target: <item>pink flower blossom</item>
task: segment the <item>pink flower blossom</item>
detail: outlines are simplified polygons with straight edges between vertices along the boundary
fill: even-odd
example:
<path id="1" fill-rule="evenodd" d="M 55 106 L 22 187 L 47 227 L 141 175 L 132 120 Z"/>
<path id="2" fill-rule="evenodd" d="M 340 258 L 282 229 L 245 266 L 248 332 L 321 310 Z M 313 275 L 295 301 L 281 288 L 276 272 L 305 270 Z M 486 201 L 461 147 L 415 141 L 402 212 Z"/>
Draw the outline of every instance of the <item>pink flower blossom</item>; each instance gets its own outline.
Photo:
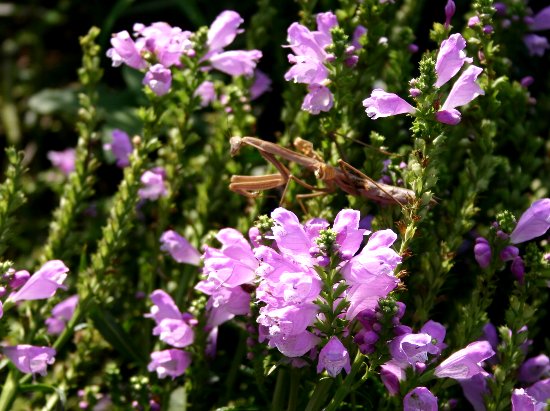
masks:
<path id="1" fill-rule="evenodd" d="M 477 66 L 471 65 L 464 71 L 454 84 L 446 100 L 439 111 L 436 114 L 436 119 L 440 122 L 451 125 L 455 125 L 459 123 L 461 119 L 461 113 L 455 108 L 467 104 L 480 95 L 486 94 L 476 82 L 477 78 L 483 70 Z"/>
<path id="2" fill-rule="evenodd" d="M 515 228 L 511 234 L 510 239 L 513 244 L 517 244 L 531 240 L 546 233 L 550 227 L 550 198 L 545 198 L 536 201 L 522 214 Z"/>
<path id="3" fill-rule="evenodd" d="M 9 346 L 2 347 L 2 351 L 22 373 L 26 373 L 39 374 L 43 376 L 47 374 L 46 368 L 55 362 L 56 350 L 50 347 L 26 345 L 22 344 L 23 345 Z"/>
<path id="4" fill-rule="evenodd" d="M 127 133 L 119 129 L 114 129 L 112 132 L 112 142 L 108 143 L 103 146 L 105 151 L 111 151 L 116 159 L 116 165 L 121 168 L 123 168 L 129 165 L 129 157 L 133 150 L 133 146 Z"/>
<path id="5" fill-rule="evenodd" d="M 75 148 L 69 148 L 62 151 L 50 151 L 47 153 L 47 157 L 54 166 L 60 170 L 63 174 L 68 175 L 75 170 L 76 152 Z"/>
<path id="6" fill-rule="evenodd" d="M 436 59 L 436 68 L 437 79 L 435 85 L 438 89 L 448 81 L 459 71 L 465 62 L 472 63 L 472 58 L 467 58 L 465 52 L 463 51 L 466 46 L 466 40 L 458 33 L 452 35 L 441 43 L 441 46 Z"/>
<path id="7" fill-rule="evenodd" d="M 66 288 L 63 284 L 68 274 L 66 274 L 69 270 L 61 260 L 50 260 L 43 265 L 37 272 L 33 274 L 27 282 L 15 293 L 10 296 L 8 300 L 15 302 L 29 300 L 45 299 L 53 296 L 58 288 Z"/>
<path id="8" fill-rule="evenodd" d="M 175 260 L 180 263 L 184 263 L 198 266 L 200 262 L 200 253 L 183 237 L 173 230 L 168 230 L 162 234 L 160 239 L 161 243 L 161 250 L 168 252 L 172 257 Z"/>
<path id="9" fill-rule="evenodd" d="M 252 76 L 256 67 L 258 61 L 262 56 L 262 52 L 258 50 L 232 50 L 216 54 L 209 59 L 214 68 L 220 71 L 233 76 L 238 76 L 242 75 L 247 76 Z"/>
<path id="10" fill-rule="evenodd" d="M 143 184 L 142 188 L 138 190 L 138 194 L 141 199 L 154 200 L 167 195 L 167 188 L 164 180 L 165 176 L 164 169 L 158 167 L 144 172 L 140 179 L 141 183 Z"/>
<path id="11" fill-rule="evenodd" d="M 333 336 L 325 346 L 321 350 L 319 353 L 317 369 L 317 373 L 321 373 L 324 368 L 327 372 L 333 378 L 337 376 L 343 368 L 348 374 L 351 370 L 351 367 L 349 354 L 347 350 L 337 337 Z"/>
<path id="12" fill-rule="evenodd" d="M 266 92 L 271 90 L 271 85 L 272 81 L 265 73 L 258 69 L 256 69 L 254 73 L 254 81 L 250 89 L 250 100 L 255 100 L 256 99 Z"/>
<path id="13" fill-rule="evenodd" d="M 156 64 L 151 66 L 145 75 L 142 82 L 143 84 L 148 86 L 157 96 L 161 96 L 167 94 L 170 89 L 172 80 L 172 76 L 171 71 L 160 64 Z"/>
<path id="14" fill-rule="evenodd" d="M 184 374 L 191 363 L 191 354 L 182 350 L 174 349 L 167 349 L 169 350 L 159 351 L 151 353 L 151 361 L 148 365 L 148 370 L 151 372 L 157 372 L 158 378 L 162 379 L 169 376 L 173 379 Z"/>
<path id="15" fill-rule="evenodd" d="M 201 107 L 205 107 L 209 105 L 209 104 L 216 99 L 216 95 L 214 83 L 210 81 L 204 81 L 199 85 L 195 91 L 194 95 L 200 97 L 200 103 Z"/>
<path id="16" fill-rule="evenodd" d="M 139 50 L 127 31 L 121 31 L 121 32 L 114 34 L 111 40 L 111 44 L 113 47 L 106 51 L 107 56 L 112 59 L 112 65 L 115 67 L 119 66 L 123 63 L 138 70 L 146 68 L 147 64 L 145 60 L 142 57 Z"/>
<path id="17" fill-rule="evenodd" d="M 237 35 L 238 34 L 244 32 L 239 27 L 244 21 L 236 11 L 226 10 L 219 14 L 209 28 L 207 36 L 207 43 L 209 50 L 214 52 L 222 50 L 223 48 L 232 43 Z"/>
<path id="18" fill-rule="evenodd" d="M 54 306 L 52 310 L 52 317 L 47 318 L 45 322 L 48 328 L 47 331 L 50 334 L 57 335 L 62 333 L 65 328 L 67 323 L 72 317 L 74 313 L 79 300 L 78 295 L 74 295 L 62 301 Z"/>
<path id="19" fill-rule="evenodd" d="M 363 101 L 363 105 L 366 109 L 366 112 L 369 117 L 374 120 L 382 117 L 386 117 L 401 114 L 412 114 L 415 112 L 415 108 L 400 97 L 393 93 L 388 93 L 381 89 L 374 89 L 371 94 L 371 96 Z"/>
<path id="20" fill-rule="evenodd" d="M 462 380 L 471 378 L 476 375 L 483 372 L 483 369 L 480 364 L 485 360 L 493 356 L 495 353 L 488 341 L 477 341 L 470 344 L 466 347 L 454 353 L 444 361 L 434 370 L 434 374 L 440 378 L 448 377 L 457 380 Z"/>
<path id="21" fill-rule="evenodd" d="M 404 397 L 403 402 L 403 411 L 438 411 L 438 402 L 437 397 L 434 396 L 428 388 L 424 387 L 417 387 L 412 390 Z"/>
<path id="22" fill-rule="evenodd" d="M 308 87 L 308 93 L 305 97 L 301 109 L 315 115 L 319 114 L 321 111 L 326 112 L 330 111 L 333 106 L 334 100 L 332 92 L 326 87 L 318 84 L 310 84 Z"/>

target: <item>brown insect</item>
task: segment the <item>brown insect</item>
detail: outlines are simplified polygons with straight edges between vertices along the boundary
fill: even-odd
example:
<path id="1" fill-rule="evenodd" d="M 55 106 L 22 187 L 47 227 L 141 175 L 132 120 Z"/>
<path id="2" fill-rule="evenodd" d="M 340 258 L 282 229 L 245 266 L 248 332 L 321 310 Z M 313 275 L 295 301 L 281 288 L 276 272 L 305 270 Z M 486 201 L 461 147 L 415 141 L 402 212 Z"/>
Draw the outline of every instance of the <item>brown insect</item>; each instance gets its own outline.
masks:
<path id="1" fill-rule="evenodd" d="M 253 198 L 257 196 L 259 191 L 285 186 L 281 201 L 283 203 L 289 181 L 294 181 L 315 193 L 298 195 L 298 200 L 302 206 L 301 199 L 316 196 L 335 191 L 337 187 L 349 194 L 366 198 L 382 204 L 396 204 L 403 206 L 416 200 L 413 190 L 377 182 L 372 179 L 342 160 L 339 160 L 339 168 L 326 164 L 314 150 L 312 144 L 302 139 L 295 139 L 295 146 L 308 155 L 300 153 L 254 137 L 231 137 L 230 142 L 232 156 L 236 155 L 244 144 L 256 148 L 265 159 L 274 165 L 279 173 L 259 176 L 246 176 L 236 175 L 232 176 L 229 187 L 233 191 L 242 195 Z M 316 177 L 324 182 L 327 187 L 315 187 L 292 175 L 288 168 L 278 160 L 276 156 L 286 160 L 294 162 L 307 169 L 313 171 Z"/>

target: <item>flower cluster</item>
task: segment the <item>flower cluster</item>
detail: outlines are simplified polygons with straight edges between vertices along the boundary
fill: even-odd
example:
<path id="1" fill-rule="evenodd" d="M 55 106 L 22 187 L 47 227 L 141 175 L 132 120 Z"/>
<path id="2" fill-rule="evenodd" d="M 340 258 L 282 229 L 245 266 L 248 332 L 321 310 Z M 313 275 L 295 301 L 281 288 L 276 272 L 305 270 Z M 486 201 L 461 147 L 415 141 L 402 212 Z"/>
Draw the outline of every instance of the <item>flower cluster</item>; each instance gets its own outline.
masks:
<path id="1" fill-rule="evenodd" d="M 168 376 L 175 378 L 182 375 L 191 363 L 191 354 L 181 349 L 192 344 L 194 340 L 194 332 L 192 327 L 198 323 L 190 313 L 181 313 L 173 300 L 169 294 L 162 290 L 155 290 L 150 296 L 153 303 L 150 313 L 145 316 L 154 320 L 156 324 L 153 330 L 153 335 L 158 336 L 160 340 L 175 348 L 155 352 L 151 353 L 151 361 L 147 367 L 150 372 L 156 371 L 159 378 L 164 378 Z"/>
<path id="2" fill-rule="evenodd" d="M 456 126 L 461 120 L 461 113 L 455 108 L 469 103 L 479 95 L 484 95 L 484 90 L 475 82 L 483 70 L 474 65 L 470 65 L 461 74 L 452 87 L 445 101 L 436 113 L 435 117 L 438 122 Z M 440 88 L 459 72 L 464 63 L 471 63 L 472 59 L 467 57 L 463 50 L 466 46 L 466 41 L 458 32 L 442 42 L 437 58 L 435 68 L 437 77 L 434 87 Z M 374 89 L 369 97 L 362 102 L 368 116 L 373 119 L 401 114 L 414 114 L 416 109 L 396 94 L 387 92 L 381 89 Z M 411 96 L 418 96 L 420 90 L 412 88 Z"/>
<path id="3" fill-rule="evenodd" d="M 376 309 L 379 299 L 386 297 L 399 283 L 393 272 L 402 259 L 391 247 L 397 236 L 390 230 L 382 230 L 371 234 L 368 243 L 360 250 L 364 236 L 371 233 L 359 227 L 360 213 L 354 210 L 342 210 L 336 217 L 332 227 L 323 219 L 313 219 L 302 225 L 293 213 L 283 208 L 277 208 L 256 227 L 250 230 L 251 244 L 237 231 L 229 228 L 221 230 L 216 237 L 223 246 L 219 249 L 207 247 L 204 256 L 204 273 L 206 278 L 195 287 L 210 296 L 207 305 L 209 327 L 215 327 L 237 315 L 247 314 L 252 297 L 249 290 L 254 290 L 254 305 L 258 306 L 259 340 L 279 350 L 284 356 L 294 359 L 307 355 L 311 359 L 318 358 L 317 371 L 327 370 L 329 375 L 336 376 L 342 369 L 349 370 L 350 364 L 349 349 L 344 346 L 342 339 L 355 329 L 356 319 L 362 311 Z M 304 365 L 299 360 L 294 365 Z M 335 321 L 340 325 L 334 328 Z M 318 346 L 322 347 L 317 355 Z"/>
<path id="4" fill-rule="evenodd" d="M 308 93 L 303 100 L 302 109 L 312 114 L 318 114 L 322 111 L 326 112 L 330 110 L 334 103 L 333 94 L 327 86 L 330 82 L 327 64 L 336 58 L 325 49 L 333 43 L 331 30 L 339 25 L 335 14 L 330 12 L 316 14 L 317 30 L 313 31 L 298 23 L 294 23 L 288 28 L 287 35 L 288 46 L 294 54 L 289 54 L 288 59 L 292 66 L 284 75 L 285 80 L 308 85 Z M 351 65 L 356 63 L 357 57 L 352 54 L 355 50 L 361 48 L 359 38 L 367 32 L 363 26 L 357 26 L 353 36 L 353 41 L 346 51 L 349 56 L 346 62 Z"/>
<path id="5" fill-rule="evenodd" d="M 3 314 L 2 306 L 9 307 L 23 301 L 47 299 L 53 297 L 59 288 L 66 288 L 63 284 L 69 270 L 61 260 L 52 260 L 47 262 L 36 272 L 31 276 L 26 270 L 16 271 L 11 269 L 3 275 L 1 281 L 4 285 L 0 287 L 1 297 L 10 292 L 4 304 L 0 303 L 0 318 Z M 21 372 L 26 373 L 45 375 L 47 366 L 54 363 L 56 351 L 52 348 L 43 346 L 36 346 L 25 344 L 20 344 L 13 346 L 3 346 L 1 350 Z M 48 323 L 48 332 L 57 333 L 64 329 L 64 324 L 54 323 L 56 316 L 58 321 L 63 321 L 59 317 L 63 316 L 66 322 L 73 315 L 60 308 L 56 309 L 59 305 L 54 308 L 53 316 Z"/>
<path id="6" fill-rule="evenodd" d="M 212 68 L 232 76 L 252 76 L 257 63 L 262 56 L 261 50 L 238 50 L 224 51 L 225 47 L 232 43 L 238 33 L 243 32 L 239 28 L 243 21 L 239 14 L 233 11 L 226 10 L 217 17 L 208 30 L 207 39 L 207 53 L 203 56 L 197 56 L 193 42 L 193 32 L 185 31 L 178 27 L 173 27 L 164 22 L 157 22 L 148 26 L 138 23 L 133 26 L 135 41 L 126 30 L 115 34 L 111 40 L 112 47 L 107 52 L 107 56 L 111 58 L 114 66 L 125 64 L 135 69 L 142 70 L 147 70 L 142 83 L 146 85 L 158 96 L 168 93 L 172 84 L 172 68 L 179 69 L 183 68 L 182 59 L 185 55 L 190 58 L 197 57 L 206 69 Z"/>
<path id="7" fill-rule="evenodd" d="M 510 270 L 519 282 L 523 284 L 523 279 L 525 270 L 524 263 L 517 245 L 532 240 L 545 234 L 550 228 L 550 198 L 545 198 L 536 201 L 523 213 L 512 232 L 508 234 L 501 230 L 495 221 L 494 226 L 496 230 L 496 237 L 502 241 L 505 245 L 498 254 L 499 259 L 503 262 L 511 261 Z M 477 237 L 474 249 L 475 259 L 482 268 L 486 268 L 491 264 L 492 254 L 491 245 L 487 239 L 483 237 Z"/>

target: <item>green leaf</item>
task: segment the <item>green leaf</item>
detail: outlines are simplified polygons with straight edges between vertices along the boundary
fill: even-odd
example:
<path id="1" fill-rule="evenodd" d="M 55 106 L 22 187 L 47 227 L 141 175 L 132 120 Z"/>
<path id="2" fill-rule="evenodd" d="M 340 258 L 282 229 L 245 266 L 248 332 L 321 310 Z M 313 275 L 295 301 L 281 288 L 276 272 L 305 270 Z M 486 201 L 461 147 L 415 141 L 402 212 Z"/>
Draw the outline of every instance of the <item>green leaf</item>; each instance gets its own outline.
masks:
<path id="1" fill-rule="evenodd" d="M 96 306 L 91 309 L 91 317 L 97 329 L 108 343 L 121 354 L 128 359 L 138 362 L 140 364 L 144 365 L 146 356 L 138 347 L 133 344 L 135 340 L 127 333 L 110 313 L 97 306 Z"/>
<path id="2" fill-rule="evenodd" d="M 76 91 L 67 89 L 45 89 L 33 95 L 29 100 L 29 108 L 39 114 L 46 115 L 63 112 L 68 113 L 72 115 L 76 115 L 79 105 Z"/>

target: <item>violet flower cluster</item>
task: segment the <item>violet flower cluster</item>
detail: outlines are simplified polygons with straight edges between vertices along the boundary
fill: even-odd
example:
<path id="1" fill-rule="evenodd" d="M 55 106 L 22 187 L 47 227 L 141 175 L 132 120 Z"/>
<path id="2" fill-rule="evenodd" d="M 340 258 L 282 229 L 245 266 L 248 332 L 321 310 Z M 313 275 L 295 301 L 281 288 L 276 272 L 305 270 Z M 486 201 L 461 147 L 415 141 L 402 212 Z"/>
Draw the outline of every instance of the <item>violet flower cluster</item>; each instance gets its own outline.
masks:
<path id="1" fill-rule="evenodd" d="M 190 313 L 181 313 L 173 300 L 169 294 L 162 290 L 155 290 L 150 296 L 153 303 L 150 313 L 145 316 L 154 320 L 156 325 L 153 330 L 153 335 L 158 336 L 160 340 L 174 348 L 167 349 L 151 353 L 151 361 L 148 366 L 149 372 L 156 372 L 159 378 L 164 378 L 169 375 L 173 379 L 184 374 L 185 371 L 191 363 L 192 358 L 190 353 L 181 349 L 191 345 L 194 341 L 194 334 L 193 327 L 198 323 Z"/>
<path id="2" fill-rule="evenodd" d="M 486 411 L 484 396 L 491 394 L 488 381 L 494 378 L 493 374 L 485 369 L 487 365 L 494 365 L 498 363 L 498 355 L 499 341 L 496 328 L 489 322 L 483 329 L 485 340 L 472 343 L 467 347 L 478 347 L 476 360 L 483 358 L 486 364 L 482 363 L 475 364 L 470 363 L 469 368 L 455 368 L 455 377 L 459 382 L 467 399 L 475 411 Z M 517 374 L 517 383 L 521 388 L 514 389 L 511 395 L 512 411 L 532 411 L 546 409 L 546 403 L 550 398 L 550 360 L 544 353 L 527 359 L 520 366 Z M 520 348 L 526 355 L 529 346 L 533 341 L 527 340 Z M 461 378 L 466 373 L 475 374 L 468 378 Z M 522 327 L 518 333 L 527 332 L 527 327 Z"/>
<path id="3" fill-rule="evenodd" d="M 59 288 L 66 289 L 63 284 L 69 270 L 61 260 L 52 260 L 47 262 L 36 272 L 31 276 L 26 270 L 16 271 L 12 269 L 2 276 L 2 285 L 0 289 L 0 297 L 10 293 L 4 303 L 0 302 L 0 317 L 3 316 L 3 307 L 10 307 L 23 301 L 47 299 L 53 297 Z M 25 344 L 20 344 L 13 346 L 2 346 L 1 351 L 21 372 L 26 373 L 45 375 L 47 366 L 54 363 L 56 351 L 52 348 L 43 346 L 36 346 Z M 70 319 L 69 312 L 60 308 L 54 309 L 53 317 L 47 320 L 48 332 L 57 333 L 60 327 L 65 328 L 60 324 L 54 324 L 55 319 L 61 322 L 60 315 L 66 315 Z"/>
<path id="4" fill-rule="evenodd" d="M 503 262 L 511 261 L 510 270 L 520 284 L 523 283 L 525 268 L 523 260 L 517 245 L 532 240 L 545 234 L 550 228 L 550 198 L 546 198 L 535 201 L 522 215 L 513 230 L 510 234 L 504 233 L 495 222 L 496 236 L 500 239 L 507 243 L 498 254 L 499 259 Z M 475 258 L 481 268 L 486 268 L 490 265 L 493 255 L 490 243 L 485 237 L 477 237 L 474 249 Z"/>
<path id="5" fill-rule="evenodd" d="M 333 377 L 350 368 L 350 346 L 346 347 L 343 343 L 354 329 L 355 319 L 362 311 L 376 309 L 379 299 L 386 297 L 400 282 L 393 273 L 402 259 L 391 247 L 397 237 L 390 229 L 371 233 L 359 227 L 360 215 L 356 210 L 343 210 L 337 215 L 332 227 L 324 219 L 313 219 L 302 225 L 293 213 L 283 208 L 277 208 L 271 214 L 268 225 L 262 233 L 256 226 L 250 230 L 250 243 L 239 232 L 230 228 L 222 229 L 216 236 L 222 248 L 205 247 L 203 279 L 195 288 L 209 296 L 207 307 L 208 316 L 207 325 L 211 330 L 238 315 L 250 314 L 250 303 L 260 308 L 257 317 L 259 342 L 265 342 L 269 347 L 276 348 L 296 366 L 303 366 L 309 361 L 317 360 L 317 372 L 325 370 Z M 361 248 L 364 236 L 371 234 L 366 245 Z M 342 325 L 334 328 L 334 320 Z"/>
<path id="6" fill-rule="evenodd" d="M 327 86 L 330 84 L 328 63 L 334 60 L 335 56 L 325 50 L 333 43 L 331 30 L 339 25 L 335 14 L 330 12 L 320 13 L 316 15 L 317 30 L 313 31 L 298 23 L 294 23 L 288 28 L 287 35 L 288 46 L 294 54 L 288 54 L 288 59 L 292 66 L 284 75 L 285 80 L 308 85 L 308 93 L 303 100 L 302 109 L 312 114 L 318 114 L 322 111 L 327 113 L 334 105 L 334 96 Z M 353 41 L 346 51 L 349 55 L 347 62 L 350 66 L 357 62 L 357 56 L 353 55 L 354 51 L 360 47 L 359 38 L 367 32 L 363 26 L 357 26 L 353 36 Z"/>
<path id="7" fill-rule="evenodd" d="M 456 80 L 448 94 L 446 99 L 435 115 L 436 120 L 444 124 L 455 125 L 461 121 L 461 113 L 455 108 L 467 104 L 480 95 L 484 95 L 484 92 L 476 82 L 478 76 L 482 73 L 482 69 L 474 65 L 469 65 Z M 466 41 L 459 33 L 452 35 L 442 43 L 437 56 L 435 69 L 437 77 L 435 87 L 440 88 L 444 85 L 459 72 L 465 63 L 471 63 L 472 59 L 465 56 Z M 414 114 L 416 110 L 413 106 L 396 94 L 387 92 L 381 89 L 372 90 L 371 96 L 362 102 L 368 116 L 373 119 L 401 114 Z M 412 88 L 411 95 L 418 96 L 421 90 Z"/>
<path id="8" fill-rule="evenodd" d="M 173 27 L 164 22 L 157 22 L 148 26 L 138 23 L 133 26 L 135 41 L 126 30 L 113 35 L 111 42 L 112 47 L 107 52 L 107 56 L 111 58 L 114 66 L 125 64 L 137 70 L 147 70 L 142 83 L 147 85 L 155 94 L 161 96 L 169 92 L 172 82 L 172 69 L 181 69 L 183 65 L 182 60 L 184 56 L 191 58 L 198 57 L 205 70 L 212 68 L 232 76 L 252 76 L 257 63 L 262 56 L 261 50 L 223 50 L 226 46 L 230 45 L 238 34 L 242 32 L 239 28 L 243 20 L 237 12 L 227 10 L 221 13 L 210 26 L 207 36 L 207 53 L 203 56 L 196 56 L 195 46 L 193 42 L 193 32 L 185 31 L 178 27 Z"/>

